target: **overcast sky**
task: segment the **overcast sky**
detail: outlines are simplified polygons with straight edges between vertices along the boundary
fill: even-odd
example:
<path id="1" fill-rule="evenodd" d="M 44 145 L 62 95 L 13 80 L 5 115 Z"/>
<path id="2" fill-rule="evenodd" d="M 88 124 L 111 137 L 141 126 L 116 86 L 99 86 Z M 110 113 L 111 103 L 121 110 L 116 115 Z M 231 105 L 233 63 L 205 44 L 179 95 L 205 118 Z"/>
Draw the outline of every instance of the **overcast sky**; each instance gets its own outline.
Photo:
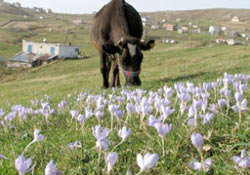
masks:
<path id="1" fill-rule="evenodd" d="M 250 8 L 250 0 L 125 0 L 129 3 L 135 7 L 138 11 L 143 12 L 161 11 L 172 10 L 185 10 L 196 9 L 219 8 Z M 25 7 L 32 7 L 37 6 L 35 7 L 51 8 L 54 12 L 71 13 L 92 13 L 93 11 L 97 11 L 110 0 L 4 0 L 7 2 L 14 2 L 18 1 Z"/>

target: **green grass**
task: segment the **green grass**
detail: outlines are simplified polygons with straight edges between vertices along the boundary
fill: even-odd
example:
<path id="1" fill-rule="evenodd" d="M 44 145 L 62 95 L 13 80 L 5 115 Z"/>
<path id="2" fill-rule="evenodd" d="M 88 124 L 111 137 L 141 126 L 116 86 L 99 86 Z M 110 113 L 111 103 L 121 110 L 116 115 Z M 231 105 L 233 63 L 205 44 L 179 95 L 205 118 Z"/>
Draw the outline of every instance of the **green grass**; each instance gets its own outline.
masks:
<path id="1" fill-rule="evenodd" d="M 19 120 L 15 120 L 13 124 L 17 127 L 15 130 L 8 129 L 0 135 L 1 153 L 10 158 L 6 161 L 0 159 L 0 174 L 16 174 L 14 167 L 14 159 L 20 155 L 25 147 L 32 140 L 33 129 L 40 128 L 46 139 L 43 142 L 32 145 L 29 151 L 25 154 L 26 158 L 31 157 L 36 164 L 35 174 L 43 174 L 46 165 L 51 158 L 56 162 L 58 169 L 65 174 L 101 174 L 105 165 L 102 157 L 101 164 L 97 166 L 97 159 L 98 155 L 96 151 L 91 149 L 95 144 L 95 140 L 92 135 L 91 128 L 96 125 L 96 119 L 94 118 L 88 120 L 83 131 L 79 125 L 71 121 L 69 112 L 65 112 L 49 119 L 50 123 L 47 127 L 44 117 L 40 116 L 34 117 L 23 123 Z M 141 78 L 143 85 L 139 88 L 155 91 L 166 84 L 173 87 L 174 83 L 189 81 L 197 84 L 201 84 L 205 81 L 214 81 L 225 72 L 233 74 L 238 73 L 250 74 L 248 62 L 250 62 L 249 48 L 245 46 L 238 46 L 234 47 L 224 46 L 205 47 L 201 48 L 178 49 L 164 48 L 164 45 L 158 44 L 155 49 L 149 52 L 145 52 L 145 57 L 142 66 L 142 73 Z M 45 94 L 51 97 L 51 103 L 53 108 L 57 108 L 57 105 L 61 100 L 66 99 L 70 105 L 70 109 L 78 109 L 83 112 L 82 107 L 75 104 L 76 95 L 82 92 L 87 92 L 95 94 L 103 93 L 101 86 L 101 75 L 99 72 L 99 61 L 98 57 L 94 57 L 86 60 L 70 60 L 58 62 L 42 67 L 28 70 L 18 74 L 11 74 L 1 83 L 0 88 L 1 95 L 0 108 L 9 109 L 9 105 L 22 104 L 26 106 L 30 106 L 30 99 L 43 99 Z M 207 126 L 200 126 L 197 131 L 207 137 L 208 131 L 212 131 L 211 139 L 205 140 L 205 144 L 210 146 L 211 150 L 204 152 L 205 157 L 212 157 L 213 163 L 210 174 L 245 174 L 249 172 L 235 169 L 232 159 L 232 155 L 239 154 L 240 150 L 246 148 L 249 153 L 249 122 L 244 122 L 236 134 L 232 134 L 231 131 L 238 120 L 238 116 L 230 110 L 229 116 L 231 121 L 221 114 L 217 114 L 212 124 Z M 178 107 L 176 105 L 176 111 L 167 121 L 167 123 L 173 123 L 173 131 L 167 136 L 166 147 L 167 157 L 161 157 L 155 168 L 147 174 L 198 174 L 189 169 L 188 162 L 195 159 L 200 160 L 197 152 L 191 144 L 188 133 L 188 129 L 184 127 L 180 127 L 186 117 L 180 118 L 178 111 Z M 130 170 L 134 174 L 139 171 L 136 161 L 136 154 L 148 152 L 161 154 L 161 150 L 160 141 L 155 130 L 149 127 L 147 131 L 151 138 L 138 126 L 138 117 L 134 116 L 129 122 L 128 127 L 132 128 L 133 133 L 130 139 L 117 149 L 119 157 L 119 162 L 115 166 L 113 174 L 125 174 L 126 170 Z M 80 139 L 82 140 L 83 148 L 79 150 L 69 151 L 66 144 Z M 121 140 L 113 131 L 107 139 L 112 140 L 111 148 Z M 101 122 L 102 126 L 109 128 L 108 111 L 105 115 L 106 119 Z M 249 112 L 244 114 L 244 121 L 249 121 Z M 250 99 L 249 87 L 245 94 L 248 100 Z M 74 94 L 69 100 L 67 94 Z M 122 84 L 125 80 L 122 76 Z"/>
<path id="2" fill-rule="evenodd" d="M 249 46 L 237 46 L 233 47 L 225 46 L 206 47 L 200 48 L 165 50 L 164 45 L 160 45 L 155 48 L 155 51 L 145 52 L 145 58 L 142 65 L 142 72 L 141 76 L 142 84 L 142 88 L 147 89 L 156 89 L 162 86 L 166 83 L 172 85 L 177 82 L 184 81 L 200 82 L 201 81 L 213 81 L 225 72 L 232 73 L 250 73 L 248 62 L 250 62 Z M 69 60 L 52 64 L 44 67 L 32 69 L 8 76 L 5 77 L 6 81 L 0 85 L 0 92 L 10 103 L 28 103 L 33 96 L 32 94 L 37 93 L 41 95 L 47 94 L 50 96 L 60 99 L 68 93 L 73 91 L 90 90 L 97 87 L 97 89 L 101 90 L 100 85 L 102 84 L 101 75 L 99 71 L 99 57 L 95 57 L 85 60 Z M 1 100 L 0 106 L 6 104 L 6 100 Z M 124 84 L 124 79 L 122 76 L 122 81 Z"/>

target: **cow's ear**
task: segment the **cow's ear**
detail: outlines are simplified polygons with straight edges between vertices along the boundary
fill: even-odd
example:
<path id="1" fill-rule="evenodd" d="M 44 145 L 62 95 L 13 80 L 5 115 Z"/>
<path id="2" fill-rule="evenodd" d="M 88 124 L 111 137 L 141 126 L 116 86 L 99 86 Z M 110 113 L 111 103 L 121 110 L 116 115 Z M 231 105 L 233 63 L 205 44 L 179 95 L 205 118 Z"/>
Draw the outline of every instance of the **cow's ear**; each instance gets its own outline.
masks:
<path id="1" fill-rule="evenodd" d="M 109 44 L 106 44 L 102 46 L 103 51 L 108 52 L 106 53 L 112 54 L 121 53 L 121 51 L 119 47 Z"/>
<path id="2" fill-rule="evenodd" d="M 153 48 L 154 48 L 155 44 L 155 41 L 153 40 L 148 41 L 147 43 L 143 42 L 141 44 L 141 49 L 144 50 L 149 50 Z"/>

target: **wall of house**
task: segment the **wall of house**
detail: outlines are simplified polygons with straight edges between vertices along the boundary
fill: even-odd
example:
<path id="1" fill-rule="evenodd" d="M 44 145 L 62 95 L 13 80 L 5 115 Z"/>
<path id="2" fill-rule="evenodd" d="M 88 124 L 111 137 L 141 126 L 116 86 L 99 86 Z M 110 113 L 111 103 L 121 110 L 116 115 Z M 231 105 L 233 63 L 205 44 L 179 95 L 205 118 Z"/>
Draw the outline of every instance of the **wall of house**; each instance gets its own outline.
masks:
<path id="1" fill-rule="evenodd" d="M 8 68 L 31 68 L 32 66 L 32 64 L 30 63 L 14 62 L 8 62 L 7 65 Z"/>
<path id="2" fill-rule="evenodd" d="M 54 48 L 54 54 L 57 55 L 59 54 L 59 46 L 60 46 L 59 44 L 49 43 L 39 43 L 31 42 L 23 40 L 23 46 L 22 51 L 28 53 L 30 49 L 27 48 L 31 47 L 31 52 L 37 54 L 51 54 L 51 48 Z M 30 45 L 32 46 L 29 46 Z"/>
<path id="3" fill-rule="evenodd" d="M 76 58 L 78 55 L 78 51 L 77 53 L 76 49 L 80 50 L 80 47 L 76 46 L 70 46 L 60 45 L 59 54 L 59 58 Z"/>

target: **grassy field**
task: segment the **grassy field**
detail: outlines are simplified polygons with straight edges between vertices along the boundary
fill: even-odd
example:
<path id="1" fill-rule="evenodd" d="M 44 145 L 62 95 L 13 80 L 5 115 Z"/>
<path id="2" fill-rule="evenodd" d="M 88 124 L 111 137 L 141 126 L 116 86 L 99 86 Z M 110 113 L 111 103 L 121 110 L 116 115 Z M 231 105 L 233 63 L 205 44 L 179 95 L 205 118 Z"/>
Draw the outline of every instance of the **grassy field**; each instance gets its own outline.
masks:
<path id="1" fill-rule="evenodd" d="M 250 49 L 246 46 L 237 46 L 233 47 L 227 46 L 201 47 L 202 48 L 175 49 L 170 46 L 159 44 L 153 51 L 145 52 L 145 58 L 142 65 L 142 73 L 141 78 L 143 83 L 142 86 L 143 89 L 156 89 L 162 86 L 166 83 L 172 85 L 175 83 L 182 81 L 191 81 L 195 82 L 204 81 L 213 81 L 225 72 L 232 73 L 250 73 L 249 65 L 250 59 Z M 0 105 L 5 106 L 7 100 L 12 104 L 25 103 L 27 104 L 34 94 L 40 95 L 39 98 L 46 94 L 59 100 L 67 94 L 71 92 L 85 90 L 93 90 L 93 86 L 97 91 L 101 91 L 101 75 L 99 71 L 99 58 L 97 56 L 86 60 L 69 60 L 61 62 L 57 62 L 53 64 L 42 67 L 16 73 L 6 76 L 4 81 L 0 84 L 1 93 L 4 98 L 1 100 Z M 123 76 L 122 81 L 124 82 Z"/>
<path id="2" fill-rule="evenodd" d="M 102 80 L 99 71 L 99 65 L 98 56 L 85 60 L 70 60 L 57 62 L 43 67 L 23 71 L 6 76 L 0 87 L 0 107 L 7 111 L 15 104 L 20 104 L 30 107 L 30 100 L 44 99 L 46 95 L 50 96 L 51 107 L 57 109 L 57 104 L 64 99 L 69 103 L 67 110 L 63 113 L 57 112 L 56 116 L 50 118 L 48 126 L 42 116 L 32 117 L 23 122 L 18 118 L 11 123 L 15 126 L 14 130 L 8 127 L 2 132 L 0 141 L 1 147 L 0 152 L 9 158 L 9 160 L 0 160 L 0 174 L 16 174 L 14 167 L 14 161 L 32 139 L 33 130 L 38 127 L 45 136 L 45 141 L 32 145 L 24 156 L 32 158 L 36 163 L 35 174 L 43 174 L 46 165 L 51 158 L 55 161 L 59 170 L 66 174 L 103 174 L 105 164 L 102 156 L 101 163 L 97 166 L 98 153 L 93 149 L 95 142 L 90 128 L 97 124 L 95 117 L 90 118 L 82 131 L 81 126 L 70 119 L 69 109 L 78 109 L 82 114 L 85 110 L 74 101 L 81 91 L 91 94 L 103 94 L 103 90 L 100 86 Z M 143 84 L 140 88 L 152 91 L 156 91 L 166 85 L 172 87 L 176 83 L 190 81 L 197 85 L 205 82 L 211 82 L 222 76 L 224 72 L 232 74 L 239 73 L 250 74 L 249 64 L 250 60 L 249 47 L 243 46 L 237 46 L 233 47 L 223 46 L 192 48 L 173 48 L 159 43 L 154 50 L 145 53 L 145 58 L 143 62 L 141 79 Z M 162 157 L 160 142 L 154 128 L 148 128 L 148 136 L 139 126 L 138 116 L 129 121 L 128 127 L 132 128 L 133 133 L 130 139 L 115 150 L 119 155 L 119 162 L 115 166 L 113 174 L 125 174 L 128 169 L 133 175 L 140 170 L 136 164 L 136 154 L 149 152 L 160 154 L 160 159 L 153 171 L 148 171 L 148 174 L 198 174 L 189 168 L 189 161 L 194 159 L 199 160 L 198 154 L 195 150 L 190 141 L 187 127 L 180 127 L 186 117 L 180 118 L 177 105 L 176 112 L 166 121 L 173 124 L 173 132 L 167 136 L 166 147 L 166 157 Z M 235 135 L 231 131 L 239 117 L 230 109 L 229 119 L 222 113 L 217 114 L 211 125 L 205 126 L 201 125 L 196 131 L 207 137 L 208 131 L 212 131 L 212 138 L 204 141 L 212 149 L 204 153 L 206 157 L 212 157 L 213 163 L 210 174 L 246 174 L 250 171 L 235 168 L 231 157 L 240 152 L 244 147 L 249 153 L 249 116 L 249 112 L 244 113 L 244 123 Z M 77 140 L 82 140 L 83 148 L 72 151 L 68 150 L 66 145 Z M 110 151 L 120 141 L 115 132 L 111 132 L 108 138 L 112 141 Z M 109 114 L 106 110 L 104 118 L 108 119 L 100 122 L 103 127 L 109 128 Z M 245 98 L 250 99 L 249 87 L 245 93 Z M 71 99 L 66 96 L 72 94 Z M 121 82 L 124 83 L 124 77 Z"/>
<path id="3" fill-rule="evenodd" d="M 85 108 L 89 106 L 92 110 L 96 110 L 96 99 L 86 100 L 86 91 L 91 98 L 96 95 L 102 96 L 111 104 L 119 104 L 120 109 L 126 111 L 126 101 L 118 102 L 119 97 L 128 98 L 119 92 L 123 89 L 119 88 L 116 92 L 109 89 L 105 90 L 101 88 L 102 80 L 99 68 L 99 59 L 89 40 L 89 24 L 92 16 L 86 15 L 87 24 L 81 26 L 71 25 L 70 20 L 80 16 L 66 15 L 55 14 L 38 24 L 45 28 L 33 29 L 22 29 L 17 32 L 15 26 L 20 24 L 11 24 L 9 28 L 0 29 L 0 55 L 9 58 L 21 49 L 21 39 L 40 41 L 45 37 L 50 42 L 65 42 L 65 30 L 70 29 L 71 33 L 68 37 L 68 41 L 72 41 L 76 45 L 81 45 L 85 53 L 92 58 L 81 60 L 72 60 L 58 61 L 51 64 L 36 68 L 12 71 L 0 69 L 0 107 L 5 113 L 0 121 L 3 121 L 14 105 L 19 105 L 36 110 L 41 109 L 41 104 L 31 104 L 31 100 L 38 100 L 49 101 L 51 109 L 55 109 L 55 116 L 48 116 L 48 122 L 42 114 L 27 115 L 27 119 L 22 119 L 21 114 L 17 115 L 11 122 L 0 125 L 0 154 L 7 156 L 8 160 L 0 159 L 0 175 L 16 175 L 15 164 L 15 159 L 24 152 L 26 159 L 31 157 L 35 165 L 34 174 L 44 174 L 44 170 L 48 162 L 53 159 L 59 171 L 66 175 L 92 175 L 107 174 L 103 152 L 101 156 L 100 163 L 98 163 L 98 150 L 94 149 L 96 142 L 91 129 L 99 123 L 102 127 L 110 129 L 110 114 L 108 110 L 108 105 L 104 106 L 104 117 L 98 122 L 95 116 L 86 120 L 83 128 L 77 120 L 71 118 L 70 110 L 78 110 L 81 114 L 86 115 Z M 169 106 L 176 111 L 167 118 L 165 123 L 172 124 L 174 129 L 165 137 L 165 146 L 166 156 L 162 155 L 161 140 L 155 128 L 147 126 L 149 116 L 147 114 L 142 124 L 140 113 L 134 113 L 125 126 L 132 129 L 132 133 L 128 140 L 113 151 L 118 152 L 119 160 L 110 174 L 126 174 L 127 170 L 133 175 L 141 171 L 136 162 L 136 155 L 140 153 L 144 154 L 148 152 L 159 154 L 159 160 L 153 169 L 143 173 L 148 175 L 211 174 L 219 175 L 224 174 L 234 175 L 238 174 L 245 175 L 250 174 L 249 169 L 236 168 L 232 159 L 232 155 L 239 155 L 241 150 L 245 149 L 250 156 L 249 133 L 250 117 L 249 104 L 247 110 L 242 113 L 243 119 L 240 127 L 235 129 L 240 116 L 230 108 L 219 109 L 217 105 L 219 111 L 209 125 L 203 125 L 200 119 L 196 128 L 189 127 L 185 122 L 188 112 L 181 115 L 179 111 L 180 102 L 174 93 L 173 97 L 169 98 L 170 102 Z M 225 72 L 232 74 L 250 74 L 250 46 L 232 46 L 218 45 L 209 42 L 217 37 L 206 35 L 182 35 L 161 30 L 148 30 L 150 36 L 159 36 L 163 38 L 178 39 L 178 44 L 170 45 L 164 44 L 158 39 L 155 49 L 144 53 L 141 76 L 142 86 L 125 89 L 133 92 L 139 96 L 139 88 L 146 91 L 145 98 L 149 97 L 152 92 L 156 92 L 163 98 L 162 88 L 166 85 L 173 88 L 177 83 L 186 82 L 191 82 L 202 88 L 203 82 L 215 82 L 219 78 L 223 78 Z M 208 173 L 193 171 L 188 164 L 194 160 L 200 161 L 199 154 L 191 142 L 190 138 L 191 132 L 198 132 L 202 134 L 204 139 L 204 149 L 203 154 L 205 158 L 212 157 L 212 165 Z M 117 134 L 119 126 L 115 119 L 115 129 L 108 135 L 109 147 L 106 153 L 111 151 L 121 140 Z M 34 129 L 40 129 L 45 138 L 42 142 L 32 144 L 25 152 L 25 147 L 32 141 Z M 68 144 L 81 139 L 81 149 L 68 150 Z M 250 90 L 249 82 L 243 96 L 250 102 Z M 235 104 L 234 95 L 235 91 L 231 84 L 230 88 L 232 92 L 230 102 L 231 107 Z M 58 110 L 58 104 L 63 100 L 67 100 L 67 106 L 62 110 Z M 215 93 L 211 90 L 208 104 L 216 103 L 213 98 Z M 217 99 L 226 97 L 220 94 L 221 85 L 217 90 Z M 153 108 L 152 112 L 156 117 L 160 117 L 151 103 Z M 127 111 L 121 121 L 124 126 Z M 48 28 L 53 28 L 56 32 L 48 32 Z M 121 74 L 121 83 L 124 84 L 124 78 Z M 192 106 L 192 100 L 187 105 Z M 86 101 L 92 101 L 91 105 Z M 145 128 L 139 125 L 145 124 Z M 112 93 L 113 98 L 109 98 Z"/>

